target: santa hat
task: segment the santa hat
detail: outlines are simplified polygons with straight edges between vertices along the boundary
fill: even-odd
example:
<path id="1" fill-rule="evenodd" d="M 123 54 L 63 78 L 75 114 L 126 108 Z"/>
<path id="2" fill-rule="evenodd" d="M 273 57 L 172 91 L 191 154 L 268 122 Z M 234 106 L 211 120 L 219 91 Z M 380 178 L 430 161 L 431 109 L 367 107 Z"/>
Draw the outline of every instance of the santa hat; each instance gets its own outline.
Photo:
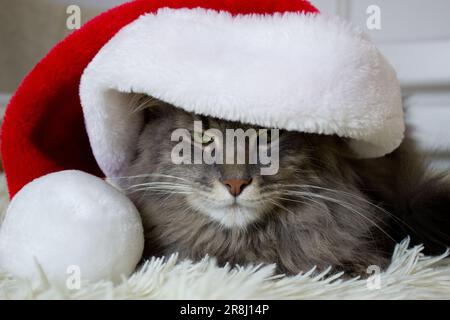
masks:
<path id="1" fill-rule="evenodd" d="M 113 9 L 95 18 L 55 47 L 34 69 L 24 81 L 7 108 L 2 134 L 2 153 L 11 197 L 32 180 L 49 173 L 69 169 L 77 169 L 99 176 L 118 176 L 131 160 L 139 131 L 144 123 L 141 114 L 129 112 L 130 93 L 145 93 L 190 112 L 263 126 L 312 133 L 333 134 L 350 139 L 351 146 L 360 157 L 380 157 L 395 150 L 402 141 L 404 127 L 400 88 L 393 69 L 364 33 L 338 18 L 323 15 L 306 0 L 136 0 Z"/>

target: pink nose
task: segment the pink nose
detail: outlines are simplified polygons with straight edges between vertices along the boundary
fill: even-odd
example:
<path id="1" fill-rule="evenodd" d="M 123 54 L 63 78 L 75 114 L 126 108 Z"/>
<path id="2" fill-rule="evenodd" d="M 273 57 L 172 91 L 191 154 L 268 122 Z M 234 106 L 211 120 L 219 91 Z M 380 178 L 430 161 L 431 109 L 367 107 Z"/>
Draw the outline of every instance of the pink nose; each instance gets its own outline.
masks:
<path id="1" fill-rule="evenodd" d="M 249 185 L 252 181 L 252 179 L 245 180 L 243 179 L 228 179 L 223 181 L 223 183 L 228 189 L 231 194 L 235 197 L 239 196 L 241 194 L 245 187 Z"/>

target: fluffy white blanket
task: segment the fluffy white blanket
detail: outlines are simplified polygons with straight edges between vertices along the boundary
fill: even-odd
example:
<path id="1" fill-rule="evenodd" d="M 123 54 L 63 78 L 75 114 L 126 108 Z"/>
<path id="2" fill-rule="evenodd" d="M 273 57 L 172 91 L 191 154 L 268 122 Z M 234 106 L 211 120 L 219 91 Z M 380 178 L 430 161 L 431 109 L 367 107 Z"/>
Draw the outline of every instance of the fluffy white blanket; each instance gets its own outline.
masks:
<path id="1" fill-rule="evenodd" d="M 122 283 L 116 284 L 107 281 L 82 285 L 81 289 L 71 290 L 53 285 L 48 282 L 44 274 L 39 281 L 31 282 L 0 271 L 0 299 L 450 299 L 450 260 L 447 253 L 439 257 L 427 257 L 422 254 L 420 246 L 408 250 L 407 240 L 397 246 L 388 270 L 367 279 L 342 280 L 339 274 L 331 276 L 329 271 L 312 277 L 313 271 L 293 277 L 287 277 L 274 275 L 274 266 L 249 266 L 240 268 L 218 267 L 213 259 L 206 257 L 200 262 L 181 261 L 175 256 L 165 259 L 152 259 L 127 279 L 123 279 Z M 7 204 L 7 194 L 3 175 L 0 179 L 0 222 Z"/>

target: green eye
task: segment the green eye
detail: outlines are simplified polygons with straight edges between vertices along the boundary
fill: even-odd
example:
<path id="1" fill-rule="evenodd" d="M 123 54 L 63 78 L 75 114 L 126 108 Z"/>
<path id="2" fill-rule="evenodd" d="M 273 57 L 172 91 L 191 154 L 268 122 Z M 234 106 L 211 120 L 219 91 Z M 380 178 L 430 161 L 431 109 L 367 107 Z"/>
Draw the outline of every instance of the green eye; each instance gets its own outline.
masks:
<path id="1" fill-rule="evenodd" d="M 214 141 L 214 139 L 213 137 L 208 135 L 203 132 L 194 132 L 194 141 L 198 143 L 203 145 L 207 145 Z"/>

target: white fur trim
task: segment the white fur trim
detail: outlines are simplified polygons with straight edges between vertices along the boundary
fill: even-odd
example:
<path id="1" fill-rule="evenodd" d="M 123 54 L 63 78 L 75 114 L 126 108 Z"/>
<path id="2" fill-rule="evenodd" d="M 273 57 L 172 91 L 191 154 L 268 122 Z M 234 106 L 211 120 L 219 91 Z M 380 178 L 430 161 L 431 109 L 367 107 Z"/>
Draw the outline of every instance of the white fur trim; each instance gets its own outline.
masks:
<path id="1" fill-rule="evenodd" d="M 333 134 L 354 139 L 351 143 L 360 157 L 379 157 L 391 152 L 398 147 L 403 138 L 404 126 L 400 88 L 394 70 L 370 41 L 365 34 L 339 19 L 320 15 L 307 15 L 296 13 L 269 15 L 244 15 L 232 16 L 227 13 L 201 9 L 163 9 L 154 14 L 144 15 L 120 31 L 97 55 L 84 72 L 81 82 L 80 92 L 87 128 L 94 154 L 104 172 L 110 176 L 120 174 L 121 168 L 130 161 L 142 122 L 140 115 L 129 113 L 129 92 L 146 93 L 191 112 L 264 126 L 315 133 Z"/>

